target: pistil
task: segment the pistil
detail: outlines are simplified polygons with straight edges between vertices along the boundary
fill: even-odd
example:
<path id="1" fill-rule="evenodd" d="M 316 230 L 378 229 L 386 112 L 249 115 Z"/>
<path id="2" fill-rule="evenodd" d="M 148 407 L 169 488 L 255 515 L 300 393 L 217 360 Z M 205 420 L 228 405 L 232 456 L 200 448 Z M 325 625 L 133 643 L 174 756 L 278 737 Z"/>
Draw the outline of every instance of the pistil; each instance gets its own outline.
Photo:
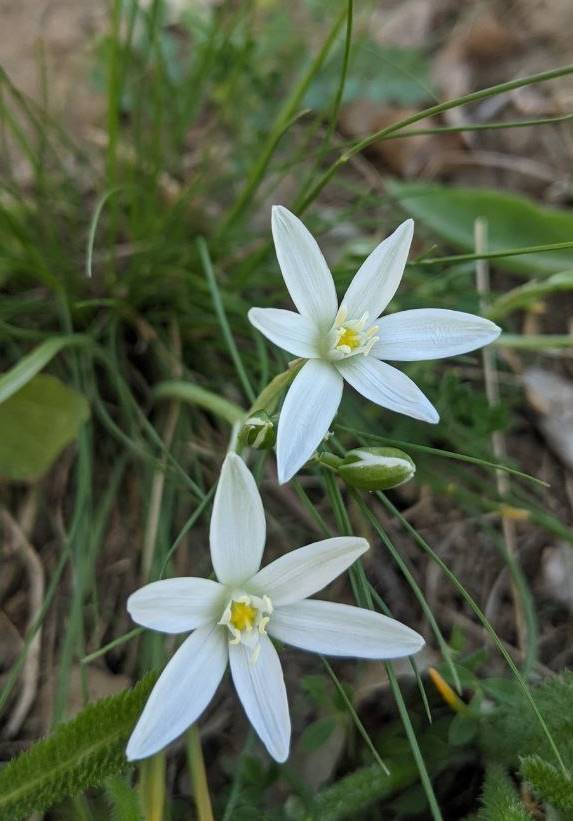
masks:
<path id="1" fill-rule="evenodd" d="M 334 324 L 327 338 L 327 357 L 331 360 L 337 360 L 360 354 L 367 356 L 378 339 L 378 326 L 374 325 L 368 326 L 368 315 L 366 311 L 359 319 L 348 320 L 348 312 L 346 306 L 341 305 L 337 313 Z"/>

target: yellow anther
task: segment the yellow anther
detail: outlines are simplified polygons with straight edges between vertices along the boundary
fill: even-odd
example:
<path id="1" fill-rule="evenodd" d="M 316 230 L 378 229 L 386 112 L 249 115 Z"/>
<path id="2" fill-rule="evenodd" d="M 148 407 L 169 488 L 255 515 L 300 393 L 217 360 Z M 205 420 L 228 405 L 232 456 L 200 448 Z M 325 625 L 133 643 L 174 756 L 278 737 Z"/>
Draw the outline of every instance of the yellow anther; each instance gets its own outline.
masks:
<path id="1" fill-rule="evenodd" d="M 257 609 L 247 603 L 238 601 L 233 601 L 231 605 L 231 611 L 230 624 L 240 631 L 244 630 L 251 631 L 255 622 L 257 615 Z"/>
<path id="2" fill-rule="evenodd" d="M 361 345 L 360 335 L 358 331 L 351 328 L 347 328 L 345 327 L 342 332 L 338 341 L 337 346 L 345 346 L 353 350 Z"/>
<path id="3" fill-rule="evenodd" d="M 506 504 L 499 505 L 499 511 L 504 518 L 510 519 L 516 521 L 528 521 L 530 517 L 529 511 L 524 509 L 514 507 Z"/>
<path id="4" fill-rule="evenodd" d="M 467 705 L 455 692 L 435 668 L 429 666 L 428 670 L 429 676 L 441 697 L 455 712 L 463 713 L 467 713 L 469 709 Z"/>

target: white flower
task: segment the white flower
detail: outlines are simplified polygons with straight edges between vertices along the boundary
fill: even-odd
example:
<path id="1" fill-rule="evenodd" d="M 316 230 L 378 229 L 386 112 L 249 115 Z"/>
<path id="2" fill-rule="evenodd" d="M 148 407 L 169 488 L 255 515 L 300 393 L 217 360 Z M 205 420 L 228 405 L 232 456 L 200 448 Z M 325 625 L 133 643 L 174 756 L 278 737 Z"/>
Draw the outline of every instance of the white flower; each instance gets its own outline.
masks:
<path id="1" fill-rule="evenodd" d="M 408 376 L 380 360 L 411 361 L 436 359 L 468 352 L 492 342 L 501 330 L 490 321 L 471 314 L 444 309 L 426 309 L 408 310 L 379 318 L 395 294 L 403 274 L 413 234 L 413 220 L 406 220 L 368 256 L 352 280 L 339 308 L 333 279 L 317 243 L 299 219 L 282 206 L 273 206 L 272 229 L 277 256 L 285 283 L 298 312 L 280 309 L 253 308 L 248 312 L 251 323 L 272 342 L 298 357 L 308 359 L 288 390 L 279 420 L 277 444 L 278 477 L 281 483 L 287 482 L 311 456 L 326 434 L 340 403 L 344 379 L 367 399 L 381 406 L 426 422 L 436 423 L 440 420 L 436 409 Z"/>
<path id="2" fill-rule="evenodd" d="M 127 609 L 138 624 L 167 633 L 193 631 L 174 654 L 155 685 L 126 749 L 129 760 L 147 758 L 171 742 L 197 720 L 212 698 L 230 661 L 232 679 L 248 718 L 272 757 L 283 762 L 288 756 L 291 730 L 287 696 L 279 657 L 269 636 L 303 649 L 325 654 L 376 659 L 391 659 L 415 654 L 424 644 L 422 637 L 410 628 L 379 613 L 343 604 L 307 599 L 347 569 L 369 547 L 365 539 L 354 537 L 331 538 L 294 550 L 259 570 L 266 534 L 264 512 L 255 481 L 240 457 L 233 453 L 226 456 L 215 498 L 210 530 L 211 559 L 218 581 L 200 578 L 178 578 L 152 582 L 130 596 Z"/>

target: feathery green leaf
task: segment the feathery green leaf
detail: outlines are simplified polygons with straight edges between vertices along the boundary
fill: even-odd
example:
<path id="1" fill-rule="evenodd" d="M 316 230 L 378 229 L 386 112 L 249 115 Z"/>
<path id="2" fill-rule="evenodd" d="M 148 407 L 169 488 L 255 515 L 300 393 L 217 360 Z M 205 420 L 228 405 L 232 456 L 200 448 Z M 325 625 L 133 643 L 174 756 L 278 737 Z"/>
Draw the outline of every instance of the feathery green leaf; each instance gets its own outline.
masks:
<path id="1" fill-rule="evenodd" d="M 51 736 L 37 743 L 8 764 L 0 772 L 0 821 L 17 821 L 35 811 L 42 810 L 63 799 L 81 792 L 91 786 L 102 784 L 107 778 L 124 770 L 127 766 L 124 749 L 126 741 L 157 678 L 156 673 L 149 673 L 133 688 L 89 706 L 74 719 L 59 726 Z"/>

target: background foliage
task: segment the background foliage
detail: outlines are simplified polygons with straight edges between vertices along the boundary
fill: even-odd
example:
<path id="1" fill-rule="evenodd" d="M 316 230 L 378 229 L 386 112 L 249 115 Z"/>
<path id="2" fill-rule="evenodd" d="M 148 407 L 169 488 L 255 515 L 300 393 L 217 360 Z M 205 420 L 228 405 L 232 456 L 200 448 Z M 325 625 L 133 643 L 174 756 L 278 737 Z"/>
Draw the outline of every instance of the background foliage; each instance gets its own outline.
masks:
<path id="1" fill-rule="evenodd" d="M 571 428 L 566 411 L 570 384 L 572 258 L 570 73 L 561 32 L 570 30 L 554 8 L 552 31 L 524 0 L 512 11 L 525 33 L 521 40 L 495 2 L 466 11 L 451 3 L 422 17 L 422 3 L 394 4 L 383 20 L 375 3 L 273 2 L 172 3 L 114 0 L 93 20 L 81 67 L 66 65 L 67 76 L 81 76 L 80 92 L 63 106 L 49 24 L 33 54 L 34 90 L 8 55 L 0 80 L 2 163 L 0 246 L 2 369 L 0 380 L 2 548 L 0 698 L 2 722 L 0 816 L 15 819 L 37 809 L 56 819 L 189 818 L 194 811 L 192 742 L 185 738 L 152 769 L 126 770 L 121 750 L 151 682 L 142 675 L 163 665 L 173 647 L 131 625 L 124 608 L 127 595 L 152 577 L 209 574 L 207 540 L 210 504 L 231 426 L 288 359 L 253 330 L 245 318 L 250 305 L 288 305 L 270 241 L 269 206 L 278 201 L 299 212 L 323 245 L 340 291 L 363 258 L 406 214 L 417 220 L 416 245 L 392 310 L 436 306 L 487 314 L 503 324 L 505 331 L 489 364 L 478 353 L 439 363 L 413 363 L 406 370 L 438 406 L 442 421 L 437 428 L 383 411 L 346 394 L 329 447 L 334 454 L 364 444 L 402 446 L 417 461 L 416 481 L 387 495 L 354 494 L 317 463 L 289 487 L 277 489 L 273 458 L 267 451 L 248 454 L 267 509 L 272 557 L 315 537 L 356 531 L 374 548 L 336 592 L 338 597 L 390 613 L 424 633 L 429 650 L 412 665 L 332 664 L 283 649 L 296 740 L 290 760 L 281 768 L 264 756 L 227 685 L 199 724 L 217 819 L 464 818 L 496 819 L 569 818 L 573 810 L 571 786 L 571 650 Z M 476 287 L 476 257 L 490 260 L 490 289 Z M 475 223 L 487 220 L 487 246 L 476 251 Z"/>

